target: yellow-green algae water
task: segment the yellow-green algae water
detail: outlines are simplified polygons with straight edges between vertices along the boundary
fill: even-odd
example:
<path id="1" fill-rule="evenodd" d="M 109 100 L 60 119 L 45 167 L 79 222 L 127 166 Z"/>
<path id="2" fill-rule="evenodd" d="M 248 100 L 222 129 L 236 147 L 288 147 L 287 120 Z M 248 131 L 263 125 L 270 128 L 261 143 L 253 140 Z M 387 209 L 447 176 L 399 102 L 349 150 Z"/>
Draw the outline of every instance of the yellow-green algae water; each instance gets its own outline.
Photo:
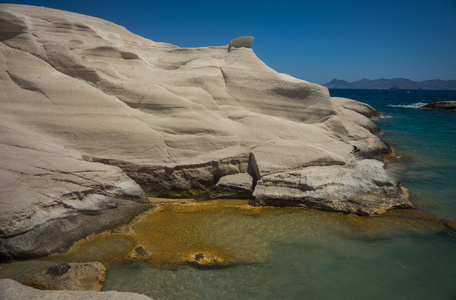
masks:
<path id="1" fill-rule="evenodd" d="M 375 299 L 453 299 L 456 295 L 456 270 L 454 266 L 456 247 L 454 236 L 454 223 L 440 219 L 415 209 L 392 210 L 383 215 L 367 217 L 297 208 L 251 207 L 243 200 L 219 200 L 199 202 L 190 200 L 168 200 L 152 199 L 157 206 L 138 217 L 127 226 L 87 238 L 76 243 L 68 253 L 43 259 L 18 262 L 1 265 L 0 277 L 15 279 L 22 282 L 36 271 L 58 262 L 101 261 L 109 267 L 104 290 L 132 291 L 148 295 L 156 299 Z"/>

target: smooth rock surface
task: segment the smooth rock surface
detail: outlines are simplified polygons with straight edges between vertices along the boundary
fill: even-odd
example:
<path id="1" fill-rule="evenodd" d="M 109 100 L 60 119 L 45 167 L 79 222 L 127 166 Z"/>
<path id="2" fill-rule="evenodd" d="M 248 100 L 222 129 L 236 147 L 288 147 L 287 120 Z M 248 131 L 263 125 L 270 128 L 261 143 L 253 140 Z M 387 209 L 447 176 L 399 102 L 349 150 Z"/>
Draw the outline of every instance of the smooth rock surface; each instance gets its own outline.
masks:
<path id="1" fill-rule="evenodd" d="M 383 169 L 383 165 L 380 161 L 365 159 L 348 165 L 315 167 L 309 167 L 296 171 L 280 173 L 265 176 L 258 181 L 254 194 L 256 200 L 263 204 L 289 205 L 290 200 L 297 205 L 312 208 L 347 212 L 366 215 L 382 213 L 389 209 L 392 203 L 397 207 L 411 207 L 408 201 L 401 196 L 400 187 L 395 184 L 382 172 L 376 172 Z"/>
<path id="2" fill-rule="evenodd" d="M 103 287 L 106 276 L 106 272 L 107 268 L 100 262 L 92 262 L 88 263 L 64 263 L 55 265 L 42 270 L 26 280 L 25 284 L 37 288 L 45 290 L 68 290 L 91 291 L 100 291 Z"/>
<path id="3" fill-rule="evenodd" d="M 370 118 L 377 119 L 381 117 L 383 113 L 381 113 L 376 110 L 371 106 L 365 103 L 360 102 L 346 98 L 334 97 L 331 99 L 338 104 L 336 105 L 339 105 L 348 110 L 351 110 L 360 114 L 370 119 Z"/>
<path id="4" fill-rule="evenodd" d="M 239 174 L 227 175 L 222 177 L 211 191 L 210 196 L 212 198 L 238 198 L 242 199 L 251 197 L 253 190 L 253 178 L 247 173 L 237 173 Z"/>
<path id="5" fill-rule="evenodd" d="M 76 299 L 93 300 L 150 300 L 151 298 L 141 294 L 126 292 L 120 292 L 108 291 L 104 292 L 90 291 L 70 291 L 66 290 L 52 291 L 41 290 L 26 286 L 23 285 L 11 279 L 0 279 L 0 299 L 9 300 L 22 300 L 26 299 L 31 300 L 40 300 L 44 299 L 51 300 L 72 300 Z"/>
<path id="6" fill-rule="evenodd" d="M 253 37 L 234 38 L 227 46 L 188 49 L 144 39 L 115 24 L 97 18 L 47 8 L 6 4 L 0 4 L 0 147 L 1 164 L 0 173 L 0 257 L 4 259 L 40 256 L 63 251 L 76 240 L 126 222 L 148 207 L 146 196 L 173 196 L 192 195 L 210 191 L 223 176 L 249 172 L 256 182 L 265 176 L 303 170 L 309 167 L 356 165 L 356 160 L 379 157 L 390 152 L 389 147 L 377 136 L 379 129 L 367 118 L 375 114 L 372 110 L 351 100 L 332 99 L 326 88 L 274 71 L 257 58 L 252 49 Z M 383 167 L 375 163 L 371 174 L 355 178 L 354 186 L 362 186 L 378 173 L 384 175 Z M 381 210 L 397 206 L 401 193 L 398 189 L 389 202 L 385 196 Z"/>
<path id="7" fill-rule="evenodd" d="M 447 110 L 456 111 L 456 101 L 439 101 L 441 102 L 436 102 L 427 104 L 420 107 L 420 109 L 428 109 Z"/>
<path id="8" fill-rule="evenodd" d="M 150 207 L 145 194 L 139 185 L 122 172 L 119 168 L 83 160 L 80 154 L 55 143 L 38 133 L 34 133 L 15 123 L 0 119 L 0 150 L 2 162 L 0 188 L 0 202 L 2 209 L 0 215 L 0 258 L 26 258 L 46 255 L 68 247 L 75 241 L 89 234 L 102 231 L 126 222 L 139 213 Z"/>

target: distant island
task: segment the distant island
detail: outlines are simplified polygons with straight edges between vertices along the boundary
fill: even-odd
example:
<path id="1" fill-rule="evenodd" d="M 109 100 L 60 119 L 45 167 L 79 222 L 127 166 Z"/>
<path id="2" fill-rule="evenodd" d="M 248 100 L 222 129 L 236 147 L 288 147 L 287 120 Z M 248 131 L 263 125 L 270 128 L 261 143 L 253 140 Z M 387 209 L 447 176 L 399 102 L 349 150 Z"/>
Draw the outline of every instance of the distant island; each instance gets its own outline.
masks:
<path id="1" fill-rule="evenodd" d="M 430 80 L 419 82 L 408 79 L 400 78 L 395 78 L 393 79 L 378 79 L 374 80 L 364 79 L 357 81 L 352 82 L 348 82 L 344 80 L 335 79 L 323 85 L 328 88 L 333 89 L 403 89 L 401 90 L 407 89 L 436 90 L 456 90 L 456 80 Z"/>

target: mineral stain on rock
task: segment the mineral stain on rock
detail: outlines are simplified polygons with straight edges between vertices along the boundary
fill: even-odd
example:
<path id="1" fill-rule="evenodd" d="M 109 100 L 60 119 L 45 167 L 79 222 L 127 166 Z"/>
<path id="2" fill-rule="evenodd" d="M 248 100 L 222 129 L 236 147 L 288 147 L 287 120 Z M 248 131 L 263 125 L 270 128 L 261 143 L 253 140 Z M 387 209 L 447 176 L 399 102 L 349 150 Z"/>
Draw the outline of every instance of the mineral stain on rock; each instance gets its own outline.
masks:
<path id="1" fill-rule="evenodd" d="M 25 284 L 36 288 L 48 290 L 69 290 L 92 291 L 99 291 L 102 289 L 106 276 L 106 272 L 107 268 L 100 262 L 89 262 L 85 263 L 62 263 L 52 266 L 37 273 L 25 281 Z"/>
<path id="2" fill-rule="evenodd" d="M 62 263 L 62 264 L 55 265 L 50 267 L 46 270 L 46 273 L 52 276 L 60 276 L 68 272 L 71 268 L 71 266 L 70 265 L 66 263 Z"/>

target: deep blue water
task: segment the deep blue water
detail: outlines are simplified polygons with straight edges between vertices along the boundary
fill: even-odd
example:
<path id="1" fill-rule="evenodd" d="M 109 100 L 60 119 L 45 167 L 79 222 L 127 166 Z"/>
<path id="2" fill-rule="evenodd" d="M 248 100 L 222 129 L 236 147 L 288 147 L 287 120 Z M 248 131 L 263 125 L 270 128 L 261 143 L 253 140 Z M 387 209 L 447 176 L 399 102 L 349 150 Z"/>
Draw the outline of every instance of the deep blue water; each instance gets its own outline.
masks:
<path id="1" fill-rule="evenodd" d="M 412 192 L 412 201 L 414 205 L 452 219 L 456 220 L 456 112 L 433 110 L 419 110 L 419 106 L 429 103 L 441 101 L 456 101 L 456 91 L 386 90 L 353 90 L 331 89 L 330 94 L 334 97 L 344 97 L 360 101 L 369 104 L 384 114 L 384 118 L 377 123 L 384 132 L 383 139 L 390 144 L 407 168 L 396 171 L 395 174 L 400 182 Z"/>

